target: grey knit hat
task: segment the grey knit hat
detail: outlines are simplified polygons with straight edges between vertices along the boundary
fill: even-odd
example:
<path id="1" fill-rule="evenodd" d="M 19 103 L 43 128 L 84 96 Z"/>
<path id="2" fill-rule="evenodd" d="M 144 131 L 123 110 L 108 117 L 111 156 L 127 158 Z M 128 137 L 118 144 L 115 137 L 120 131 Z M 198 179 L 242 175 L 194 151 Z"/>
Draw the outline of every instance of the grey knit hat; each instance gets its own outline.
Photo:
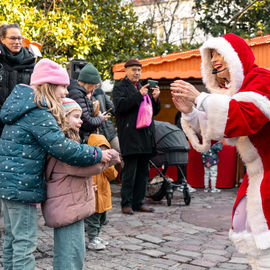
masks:
<path id="1" fill-rule="evenodd" d="M 87 65 L 82 68 L 79 74 L 78 81 L 81 81 L 85 83 L 95 84 L 99 84 L 101 80 L 98 70 L 92 65 L 94 64 L 88 63 Z"/>

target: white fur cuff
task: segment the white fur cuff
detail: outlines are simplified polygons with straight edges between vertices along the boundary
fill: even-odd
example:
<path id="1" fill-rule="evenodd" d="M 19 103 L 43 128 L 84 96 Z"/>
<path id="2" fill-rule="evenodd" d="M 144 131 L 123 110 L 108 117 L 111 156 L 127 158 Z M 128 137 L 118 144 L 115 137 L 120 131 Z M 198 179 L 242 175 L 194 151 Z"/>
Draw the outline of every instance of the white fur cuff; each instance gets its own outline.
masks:
<path id="1" fill-rule="evenodd" d="M 224 133 L 228 117 L 229 103 L 231 99 L 231 97 L 225 95 L 217 94 L 212 94 L 208 99 L 208 112 L 207 110 L 208 121 L 206 137 L 209 139 L 214 140 L 221 140 L 223 139 L 225 134 Z"/>

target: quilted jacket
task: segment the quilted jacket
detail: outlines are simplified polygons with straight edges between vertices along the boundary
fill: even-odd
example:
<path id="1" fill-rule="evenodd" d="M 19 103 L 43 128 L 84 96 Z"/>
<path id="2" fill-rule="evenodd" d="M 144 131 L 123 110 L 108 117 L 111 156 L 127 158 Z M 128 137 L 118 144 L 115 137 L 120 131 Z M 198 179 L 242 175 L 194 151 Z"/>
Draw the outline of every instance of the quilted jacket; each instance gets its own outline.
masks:
<path id="1" fill-rule="evenodd" d="M 44 201 L 46 197 L 45 164 L 47 153 L 54 157 L 71 165 L 82 166 L 87 166 L 95 164 L 101 160 L 102 154 L 100 148 L 87 145 L 82 145 L 66 138 L 64 134 L 59 127 L 53 115 L 49 112 L 47 107 L 39 108 L 34 104 L 34 94 L 33 89 L 25 85 L 17 85 L 8 97 L 1 110 L 0 116 L 5 125 L 0 142 L 0 198 L 24 202 L 35 203 Z"/>

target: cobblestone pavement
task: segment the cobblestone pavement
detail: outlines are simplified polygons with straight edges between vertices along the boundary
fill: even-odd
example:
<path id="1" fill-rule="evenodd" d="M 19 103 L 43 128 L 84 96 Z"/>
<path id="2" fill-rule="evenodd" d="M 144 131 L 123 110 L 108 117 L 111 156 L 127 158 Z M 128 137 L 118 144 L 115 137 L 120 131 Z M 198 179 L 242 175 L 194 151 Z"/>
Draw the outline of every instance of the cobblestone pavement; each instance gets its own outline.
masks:
<path id="1" fill-rule="evenodd" d="M 155 213 L 137 213 L 132 216 L 123 215 L 120 210 L 120 187 L 112 183 L 112 193 L 113 209 L 108 212 L 109 223 L 104 227 L 100 236 L 110 242 L 106 250 L 95 252 L 87 250 L 84 268 L 86 270 L 105 270 L 109 269 L 122 270 L 138 269 L 149 270 L 173 269 L 198 270 L 208 269 L 213 270 L 238 270 L 251 269 L 247 264 L 246 258 L 237 252 L 228 238 L 228 232 L 231 221 L 231 212 L 237 189 L 223 189 L 221 193 L 204 193 L 202 188 L 191 194 L 192 198 L 190 206 L 185 206 L 182 192 L 175 190 L 172 205 L 168 207 L 165 200 L 153 203 Z M 36 253 L 36 270 L 52 270 L 53 242 L 53 230 L 45 226 L 41 213 L 39 208 L 39 234 L 38 247 Z M 0 239 L 0 248 L 2 253 L 3 238 Z M 1 217 L 0 226 L 3 231 L 3 217 Z"/>

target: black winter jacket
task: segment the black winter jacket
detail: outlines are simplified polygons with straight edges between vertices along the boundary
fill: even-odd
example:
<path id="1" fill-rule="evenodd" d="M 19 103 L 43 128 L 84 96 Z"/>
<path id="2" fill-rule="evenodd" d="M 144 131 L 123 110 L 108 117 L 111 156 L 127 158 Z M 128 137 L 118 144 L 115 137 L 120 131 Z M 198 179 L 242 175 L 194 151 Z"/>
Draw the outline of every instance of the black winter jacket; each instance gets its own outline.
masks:
<path id="1" fill-rule="evenodd" d="M 143 97 L 130 80 L 126 77 L 113 87 L 113 102 L 115 107 L 116 117 L 117 131 L 119 139 L 120 147 L 122 156 L 137 154 L 154 154 L 156 144 L 155 143 L 155 132 L 154 121 L 152 121 L 151 126 L 139 129 L 136 129 L 136 124 L 138 111 L 140 105 L 143 100 Z M 152 101 L 153 109 L 153 115 L 157 115 L 160 110 L 160 100 L 155 102 L 150 92 L 149 95 Z M 141 85 L 138 86 L 141 88 Z"/>
<path id="2" fill-rule="evenodd" d="M 17 83 L 18 84 L 22 83 L 28 85 L 29 85 L 30 81 L 31 74 L 32 74 L 35 63 L 35 58 L 32 53 L 29 52 L 26 48 L 22 47 L 21 51 L 17 55 L 13 56 L 10 52 L 8 48 L 0 42 L 0 109 L 7 98 Z M 2 132 L 4 125 L 1 120 L 0 125 L 0 137 Z"/>
<path id="3" fill-rule="evenodd" d="M 93 97 L 100 102 L 100 110 L 102 114 L 104 112 L 111 108 L 110 115 L 111 113 L 114 117 L 115 116 L 115 112 L 113 103 L 110 99 L 108 95 L 106 95 L 104 91 L 100 88 L 97 88 L 94 92 Z M 104 135 L 109 142 L 118 135 L 115 128 L 111 120 L 109 118 L 108 120 L 104 121 L 99 128 L 99 133 Z"/>
<path id="4" fill-rule="evenodd" d="M 97 116 L 97 117 L 94 116 L 94 112 L 91 100 L 87 97 L 87 95 L 86 91 L 84 87 L 79 85 L 77 80 L 71 79 L 71 82 L 68 88 L 69 93 L 67 97 L 68 97 L 74 100 L 79 104 L 82 109 L 82 115 L 81 120 L 82 118 L 83 123 L 80 129 L 80 136 L 82 140 L 83 143 L 87 143 L 89 135 L 92 133 L 96 133 L 97 132 L 97 128 L 101 125 L 102 121 L 101 117 Z"/>

